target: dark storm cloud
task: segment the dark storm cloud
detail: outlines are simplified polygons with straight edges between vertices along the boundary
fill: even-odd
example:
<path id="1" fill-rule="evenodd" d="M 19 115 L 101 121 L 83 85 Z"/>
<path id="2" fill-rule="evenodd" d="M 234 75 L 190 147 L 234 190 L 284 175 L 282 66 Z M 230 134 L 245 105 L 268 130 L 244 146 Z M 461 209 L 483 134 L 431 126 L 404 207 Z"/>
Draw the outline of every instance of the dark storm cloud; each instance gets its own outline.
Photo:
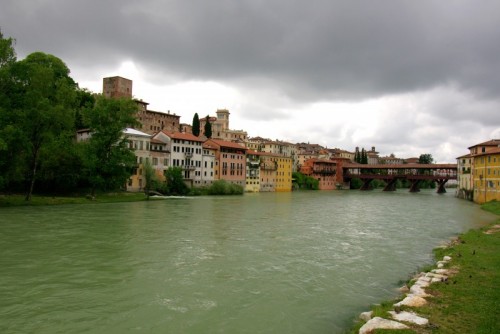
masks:
<path id="1" fill-rule="evenodd" d="M 411 0 L 322 0 L 310 1 L 288 0 L 142 0 L 79 1 L 73 0 L 3 0 L 0 9 L 0 27 L 5 35 L 17 38 L 16 49 L 21 57 L 37 50 L 59 56 L 84 81 L 97 81 L 125 61 L 132 61 L 149 84 L 163 87 L 181 82 L 214 82 L 233 89 L 242 97 L 232 120 L 237 128 L 244 128 L 253 134 L 299 141 L 309 141 L 347 149 L 376 146 L 384 154 L 395 153 L 405 157 L 412 152 L 432 153 L 442 161 L 451 161 L 473 143 L 485 141 L 500 131 L 500 42 L 500 0 L 415 1 Z M 316 113 L 313 106 L 319 103 L 332 107 Z M 361 124 L 363 119 L 374 115 L 373 123 Z M 348 111 L 334 106 L 340 103 L 348 104 Z M 161 95 L 160 100 L 168 100 L 169 95 Z"/>
<path id="2" fill-rule="evenodd" d="M 252 82 L 261 77 L 274 83 L 272 89 L 280 89 L 297 100 L 342 98 L 351 99 L 425 89 L 450 83 L 489 96 L 499 92 L 500 44 L 497 39 L 500 31 L 500 2 L 496 1 L 275 1 L 238 0 L 212 1 L 62 1 L 53 0 L 27 1 L 11 0 L 4 3 L 0 16 L 3 30 L 17 39 L 22 52 L 31 52 L 35 48 L 56 54 L 64 60 L 76 59 L 89 65 L 96 62 L 111 64 L 126 57 L 145 63 L 147 68 L 158 77 L 174 72 L 183 77 L 243 83 Z"/>

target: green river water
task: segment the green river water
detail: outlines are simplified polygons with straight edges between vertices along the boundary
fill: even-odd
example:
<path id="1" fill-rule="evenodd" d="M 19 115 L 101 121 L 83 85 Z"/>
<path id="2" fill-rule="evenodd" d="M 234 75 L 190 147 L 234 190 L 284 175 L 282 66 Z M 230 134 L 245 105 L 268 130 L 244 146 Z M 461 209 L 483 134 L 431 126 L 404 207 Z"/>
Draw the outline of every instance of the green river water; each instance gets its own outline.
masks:
<path id="1" fill-rule="evenodd" d="M 127 203 L 0 208 L 0 333 L 341 333 L 351 326 L 353 318 L 372 304 L 396 296 L 398 284 L 421 266 L 432 262 L 432 250 L 455 235 L 493 220 L 492 216 L 471 203 L 454 198 L 452 194 L 439 195 L 429 191 L 412 194 L 401 190 L 395 193 L 350 191 L 274 193 L 247 194 L 243 196 L 178 198 Z"/>

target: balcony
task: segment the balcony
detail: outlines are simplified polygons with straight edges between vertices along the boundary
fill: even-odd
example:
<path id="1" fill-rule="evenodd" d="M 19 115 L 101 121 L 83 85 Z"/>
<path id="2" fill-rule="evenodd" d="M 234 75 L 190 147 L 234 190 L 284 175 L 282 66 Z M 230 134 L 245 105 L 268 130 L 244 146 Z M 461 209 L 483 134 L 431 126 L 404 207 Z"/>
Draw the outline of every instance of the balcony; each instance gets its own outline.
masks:
<path id="1" fill-rule="evenodd" d="M 336 170 L 335 169 L 323 168 L 313 168 L 313 173 L 317 174 L 328 175 L 334 175 L 336 174 Z"/>
<path id="2" fill-rule="evenodd" d="M 185 158 L 192 158 L 193 157 L 193 153 L 191 152 L 185 152 L 184 154 Z"/>
<path id="3" fill-rule="evenodd" d="M 260 167 L 260 161 L 256 160 L 254 161 L 249 161 L 247 164 L 248 167 L 252 169 L 256 169 Z"/>
<path id="4" fill-rule="evenodd" d="M 260 164 L 260 168 L 263 170 L 270 170 L 272 171 L 277 170 L 277 164 L 274 162 L 264 162 Z"/>
<path id="5" fill-rule="evenodd" d="M 193 171 L 196 170 L 196 166 L 192 165 L 183 165 L 185 166 L 181 166 L 183 170 Z"/>

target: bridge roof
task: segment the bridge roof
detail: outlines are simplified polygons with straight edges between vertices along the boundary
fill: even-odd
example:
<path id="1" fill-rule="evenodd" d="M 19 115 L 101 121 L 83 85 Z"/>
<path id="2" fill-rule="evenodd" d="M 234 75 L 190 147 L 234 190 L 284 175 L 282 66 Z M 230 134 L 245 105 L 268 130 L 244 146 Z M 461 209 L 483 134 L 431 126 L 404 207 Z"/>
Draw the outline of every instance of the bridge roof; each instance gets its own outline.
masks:
<path id="1" fill-rule="evenodd" d="M 369 169 L 457 169 L 457 164 L 365 164 L 351 163 L 343 164 L 343 168 Z"/>

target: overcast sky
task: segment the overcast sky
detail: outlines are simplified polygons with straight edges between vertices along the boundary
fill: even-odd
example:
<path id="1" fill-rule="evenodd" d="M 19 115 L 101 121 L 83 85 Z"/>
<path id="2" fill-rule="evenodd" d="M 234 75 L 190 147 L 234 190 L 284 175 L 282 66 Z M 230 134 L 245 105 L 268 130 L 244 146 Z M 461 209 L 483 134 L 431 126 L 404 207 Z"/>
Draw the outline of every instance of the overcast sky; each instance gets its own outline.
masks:
<path id="1" fill-rule="evenodd" d="M 337 147 L 352 151 L 357 146 L 369 149 L 373 146 L 383 155 L 392 154 L 404 158 L 430 153 L 440 163 L 453 162 L 473 144 L 500 137 L 500 0 L 407 1 L 403 0 L 212 0 L 1 0 L 0 27 L 5 37 L 15 37 L 18 58 L 22 59 L 31 52 L 40 51 L 57 56 L 67 64 L 75 81 L 94 92 L 102 92 L 102 77 L 119 75 L 133 80 L 133 95 L 150 103 L 149 108 L 156 111 L 170 111 L 181 116 L 181 123 L 191 123 L 195 111 L 201 117 L 214 114 L 219 107 L 230 110 L 230 128 L 247 131 L 249 135 L 289 141 L 317 143 L 330 148 Z"/>

